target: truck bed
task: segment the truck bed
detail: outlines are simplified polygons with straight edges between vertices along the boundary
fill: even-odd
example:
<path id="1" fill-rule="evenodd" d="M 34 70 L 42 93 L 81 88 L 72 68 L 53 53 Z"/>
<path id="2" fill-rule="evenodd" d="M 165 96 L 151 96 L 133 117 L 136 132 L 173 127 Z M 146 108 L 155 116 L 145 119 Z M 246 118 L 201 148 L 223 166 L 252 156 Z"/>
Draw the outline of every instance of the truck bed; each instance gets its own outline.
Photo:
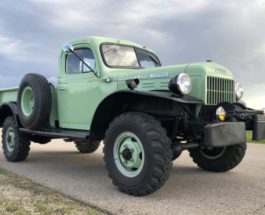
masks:
<path id="1" fill-rule="evenodd" d="M 12 101 L 16 101 L 17 100 L 17 96 L 18 88 L 7 88 L 5 89 L 0 89 L 0 106 L 4 103 Z"/>

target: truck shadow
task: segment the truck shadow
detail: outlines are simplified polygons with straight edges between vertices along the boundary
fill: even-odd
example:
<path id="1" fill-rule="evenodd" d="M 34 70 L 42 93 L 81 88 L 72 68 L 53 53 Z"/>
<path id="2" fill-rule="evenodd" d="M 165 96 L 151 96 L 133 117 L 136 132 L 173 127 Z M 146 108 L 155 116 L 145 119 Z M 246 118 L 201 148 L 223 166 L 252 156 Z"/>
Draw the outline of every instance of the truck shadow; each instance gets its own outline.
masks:
<path id="1" fill-rule="evenodd" d="M 185 155 L 180 159 L 175 161 L 169 178 L 165 185 L 159 190 L 153 194 L 145 197 L 136 198 L 120 193 L 116 187 L 112 185 L 111 181 L 108 177 L 104 164 L 102 151 L 100 148 L 96 153 L 90 154 L 81 154 L 75 151 L 71 151 L 67 150 L 63 151 L 44 151 L 46 150 L 38 151 L 32 150 L 27 161 L 19 163 L 19 171 L 27 171 L 29 175 L 33 175 L 35 180 L 41 180 L 45 181 L 52 180 L 54 184 L 50 187 L 57 187 L 59 191 L 61 186 L 60 181 L 65 180 L 65 183 L 71 184 L 71 189 L 82 191 L 91 189 L 97 190 L 98 188 L 103 196 L 109 193 L 107 196 L 114 196 L 117 198 L 129 199 L 136 202 L 145 201 L 169 200 L 180 201 L 192 199 L 197 201 L 196 198 L 203 200 L 202 197 L 207 198 L 216 198 L 216 194 L 218 191 L 219 195 L 235 195 L 235 191 L 231 191 L 231 186 L 237 186 L 238 181 L 239 181 L 247 186 L 251 186 L 246 178 L 242 177 L 244 174 L 237 170 L 225 173 L 213 173 L 204 171 L 200 169 Z M 17 168 L 13 164 L 7 163 L 6 167 L 12 165 L 12 167 Z M 112 201 L 107 199 L 106 201 Z"/>

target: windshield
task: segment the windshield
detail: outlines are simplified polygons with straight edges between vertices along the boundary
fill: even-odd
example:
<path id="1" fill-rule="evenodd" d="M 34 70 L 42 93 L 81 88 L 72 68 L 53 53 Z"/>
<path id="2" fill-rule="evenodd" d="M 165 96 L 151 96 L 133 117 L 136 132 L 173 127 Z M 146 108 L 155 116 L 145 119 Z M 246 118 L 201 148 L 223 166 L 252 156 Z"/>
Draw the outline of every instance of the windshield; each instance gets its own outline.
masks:
<path id="1" fill-rule="evenodd" d="M 101 47 L 102 55 L 104 56 L 102 56 L 107 66 L 111 67 L 124 68 L 150 68 L 157 67 L 161 66 L 160 62 L 157 56 L 150 52 L 145 50 L 129 46 L 120 45 L 114 44 L 103 44 Z"/>

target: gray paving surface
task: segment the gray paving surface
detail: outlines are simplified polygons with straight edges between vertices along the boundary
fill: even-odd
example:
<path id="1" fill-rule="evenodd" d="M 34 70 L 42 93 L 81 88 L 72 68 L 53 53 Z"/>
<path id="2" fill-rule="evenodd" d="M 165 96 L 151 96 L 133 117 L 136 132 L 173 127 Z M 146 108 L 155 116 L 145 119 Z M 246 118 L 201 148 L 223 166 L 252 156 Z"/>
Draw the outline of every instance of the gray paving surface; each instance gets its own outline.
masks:
<path id="1" fill-rule="evenodd" d="M 72 143 L 65 143 L 62 141 L 54 141 L 47 145 L 42 145 L 34 144 L 29 157 L 27 161 L 15 164 L 6 162 L 2 154 L 0 156 L 0 167 L 4 168 L 10 171 L 44 185 L 71 197 L 108 211 L 114 214 L 194 214 L 198 215 L 203 214 L 265 214 L 265 145 L 249 145 L 245 159 L 237 168 L 227 173 L 213 173 L 205 172 L 196 167 L 185 152 L 179 160 L 175 161 L 170 178 L 165 185 L 158 191 L 150 196 L 137 198 L 128 196 L 119 192 L 112 184 L 110 178 L 109 180 L 103 162 L 102 147 L 96 153 L 89 155 L 79 154 Z"/>

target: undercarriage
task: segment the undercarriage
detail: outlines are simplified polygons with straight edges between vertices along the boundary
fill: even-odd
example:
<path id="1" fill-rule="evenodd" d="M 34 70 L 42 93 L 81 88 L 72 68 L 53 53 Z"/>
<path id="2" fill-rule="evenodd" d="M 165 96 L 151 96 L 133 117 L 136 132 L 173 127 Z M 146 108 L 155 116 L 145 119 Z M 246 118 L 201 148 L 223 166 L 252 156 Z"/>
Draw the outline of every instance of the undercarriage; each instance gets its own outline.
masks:
<path id="1" fill-rule="evenodd" d="M 265 139 L 265 120 L 264 111 L 260 110 L 255 110 L 248 108 L 241 104 L 237 103 L 233 104 L 229 103 L 222 103 L 216 106 L 203 106 L 197 119 L 193 120 L 186 114 L 177 117 L 174 124 L 171 134 L 172 146 L 175 155 L 180 155 L 183 150 L 188 150 L 198 148 L 206 148 L 208 149 L 224 147 L 246 143 L 246 131 L 252 131 L 252 138 L 254 141 Z M 222 107 L 225 111 L 225 118 L 221 121 L 216 114 L 217 107 Z"/>

